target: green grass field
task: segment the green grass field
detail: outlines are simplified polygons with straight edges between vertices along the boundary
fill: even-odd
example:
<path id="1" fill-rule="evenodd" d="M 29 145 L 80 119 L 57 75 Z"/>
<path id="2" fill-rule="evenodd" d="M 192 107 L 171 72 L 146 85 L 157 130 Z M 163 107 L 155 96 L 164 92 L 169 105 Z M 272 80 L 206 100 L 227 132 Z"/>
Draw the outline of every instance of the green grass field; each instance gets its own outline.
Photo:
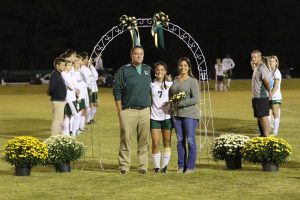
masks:
<path id="1" fill-rule="evenodd" d="M 152 162 L 149 163 L 150 173 L 141 176 L 137 172 L 138 161 L 137 163 L 136 148 L 132 149 L 132 167 L 130 173 L 124 176 L 119 174 L 117 156 L 119 140 L 119 126 L 111 89 L 107 88 L 100 88 L 100 108 L 96 115 L 97 125 L 88 126 L 88 131 L 78 138 L 89 147 L 85 157 L 76 162 L 72 163 L 72 172 L 63 174 L 56 173 L 53 167 L 33 167 L 31 177 L 14 177 L 14 167 L 0 159 L 0 199 L 140 199 L 252 199 L 300 199 L 300 139 L 299 135 L 300 123 L 300 80 L 293 79 L 291 80 L 283 80 L 282 89 L 284 100 L 282 107 L 280 131 L 279 135 L 288 141 L 293 147 L 293 154 L 285 164 L 281 165 L 279 172 L 272 173 L 262 172 L 260 164 L 243 163 L 243 169 L 234 171 L 226 170 L 224 162 L 220 161 L 216 163 L 212 160 L 209 151 L 210 146 L 208 142 L 198 153 L 197 165 L 194 174 L 176 174 L 177 164 L 176 137 L 174 132 L 172 140 L 172 154 L 168 174 L 152 174 Z M 51 112 L 49 98 L 46 94 L 46 86 L 18 85 L 20 86 L 0 86 L 0 154 L 3 158 L 5 142 L 12 137 L 22 135 L 29 135 L 34 136 L 42 140 L 50 136 Z M 231 90 L 227 92 L 215 92 L 211 87 L 211 96 L 215 137 L 222 133 L 237 133 L 255 136 L 257 132 L 256 121 L 252 114 L 251 101 L 251 80 L 233 80 Z M 136 141 L 133 136 L 132 147 L 136 147 Z M 201 141 L 198 134 L 197 142 Z M 210 133 L 209 140 L 213 140 Z M 100 163 L 104 169 L 102 171 Z"/>

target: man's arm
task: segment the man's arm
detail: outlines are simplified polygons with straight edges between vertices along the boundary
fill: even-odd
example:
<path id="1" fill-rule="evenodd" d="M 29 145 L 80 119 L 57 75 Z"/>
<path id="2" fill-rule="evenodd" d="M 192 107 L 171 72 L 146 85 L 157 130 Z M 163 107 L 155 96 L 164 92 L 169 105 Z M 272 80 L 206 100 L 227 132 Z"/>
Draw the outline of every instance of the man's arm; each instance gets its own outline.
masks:
<path id="1" fill-rule="evenodd" d="M 116 106 L 118 114 L 120 114 L 120 113 L 122 109 L 122 105 L 121 101 L 123 92 L 123 87 L 124 83 L 123 78 L 123 74 L 121 70 L 119 70 L 116 75 L 115 77 L 115 81 L 113 87 L 113 94 L 115 101 Z"/>
<path id="2" fill-rule="evenodd" d="M 118 115 L 120 113 L 122 109 L 121 100 L 116 100 L 115 103 L 117 109 Z"/>
<path id="3" fill-rule="evenodd" d="M 270 94 L 271 90 L 270 92 L 270 80 L 265 78 L 264 80 L 263 78 L 263 83 L 269 94 Z"/>

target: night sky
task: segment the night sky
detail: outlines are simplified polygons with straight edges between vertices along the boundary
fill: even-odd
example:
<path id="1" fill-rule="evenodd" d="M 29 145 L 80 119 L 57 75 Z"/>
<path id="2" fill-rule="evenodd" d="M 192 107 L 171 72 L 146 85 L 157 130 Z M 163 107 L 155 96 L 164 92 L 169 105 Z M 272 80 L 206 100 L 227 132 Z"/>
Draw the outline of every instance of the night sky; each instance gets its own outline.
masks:
<path id="1" fill-rule="evenodd" d="M 171 22 L 178 25 L 190 34 L 197 41 L 205 56 L 209 72 L 213 67 L 217 56 L 222 58 L 229 52 L 236 64 L 234 71 L 234 78 L 251 78 L 252 70 L 249 65 L 251 51 L 255 49 L 261 50 L 264 55 L 276 54 L 280 61 L 280 69 L 283 71 L 293 66 L 292 76 L 300 77 L 299 63 L 298 59 L 300 51 L 300 0 L 197 0 L 171 1 L 139 0 L 135 1 L 123 0 L 98 1 L 86 0 L 1 0 L 0 9 L 0 69 L 52 69 L 54 59 L 67 49 L 73 49 L 79 52 L 83 51 L 91 53 L 93 48 L 103 35 L 119 22 L 119 17 L 124 14 L 141 18 L 152 18 L 154 13 L 162 11 L 169 15 Z M 145 63 L 150 65 L 159 60 L 164 61 L 168 64 L 170 72 L 175 72 L 178 59 L 183 56 L 188 56 L 193 60 L 191 52 L 186 45 L 175 36 L 170 33 L 165 32 L 165 50 L 155 48 L 150 28 L 140 29 L 141 42 L 145 49 Z M 114 39 L 103 53 L 104 66 L 117 69 L 124 64 L 130 62 L 129 53 L 131 42 L 129 31 Z"/>

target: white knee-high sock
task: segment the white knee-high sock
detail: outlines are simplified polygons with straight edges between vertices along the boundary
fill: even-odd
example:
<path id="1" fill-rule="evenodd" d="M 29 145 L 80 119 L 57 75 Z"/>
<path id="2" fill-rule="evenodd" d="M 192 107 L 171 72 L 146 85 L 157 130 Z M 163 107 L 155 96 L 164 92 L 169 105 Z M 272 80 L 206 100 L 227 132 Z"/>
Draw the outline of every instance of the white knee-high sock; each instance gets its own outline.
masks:
<path id="1" fill-rule="evenodd" d="M 73 114 L 70 118 L 70 126 L 69 124 L 70 134 L 73 130 L 73 126 L 74 116 Z"/>
<path id="2" fill-rule="evenodd" d="M 72 132 L 73 134 L 71 135 L 75 135 L 76 133 L 79 129 L 81 117 L 81 112 L 77 113 L 74 115 L 73 127 Z"/>
<path id="3" fill-rule="evenodd" d="M 81 116 L 80 123 L 80 129 L 82 129 L 83 130 L 85 126 L 85 116 Z"/>
<path id="4" fill-rule="evenodd" d="M 171 148 L 169 147 L 164 149 L 164 154 L 163 158 L 162 167 L 163 168 L 168 165 L 171 155 Z"/>
<path id="5" fill-rule="evenodd" d="M 278 132 L 280 122 L 280 118 L 275 118 L 274 121 L 274 128 L 273 132 L 277 134 Z"/>
<path id="6" fill-rule="evenodd" d="M 90 122 L 91 118 L 90 117 L 91 108 L 89 106 L 86 111 L 86 121 L 87 123 Z"/>
<path id="7" fill-rule="evenodd" d="M 91 119 L 94 119 L 95 113 L 96 115 L 97 108 L 95 107 L 93 107 L 91 113 Z"/>
<path id="8" fill-rule="evenodd" d="M 161 153 L 159 152 L 155 154 L 152 154 L 153 164 L 154 168 L 160 168 L 160 163 Z"/>
<path id="9" fill-rule="evenodd" d="M 69 127 L 70 125 L 70 120 L 68 116 L 66 114 L 63 122 L 63 131 L 62 131 L 64 135 L 69 135 L 70 133 Z"/>

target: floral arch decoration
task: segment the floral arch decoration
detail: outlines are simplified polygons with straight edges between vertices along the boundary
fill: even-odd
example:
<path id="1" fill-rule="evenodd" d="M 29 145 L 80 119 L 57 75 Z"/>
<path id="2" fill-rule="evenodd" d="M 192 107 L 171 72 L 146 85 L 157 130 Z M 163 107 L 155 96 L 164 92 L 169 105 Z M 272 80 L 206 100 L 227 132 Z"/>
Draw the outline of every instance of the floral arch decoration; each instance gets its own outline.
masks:
<path id="1" fill-rule="evenodd" d="M 175 35 L 182 41 L 186 44 L 186 45 L 191 51 L 193 55 L 197 65 L 199 81 L 200 91 L 200 99 L 198 104 L 200 112 L 199 114 L 200 118 L 199 128 L 200 134 L 199 145 L 200 153 L 206 142 L 211 143 L 208 137 L 208 132 L 214 137 L 214 130 L 212 110 L 210 97 L 208 76 L 207 69 L 207 65 L 202 51 L 198 44 L 191 35 L 179 26 L 175 24 L 168 22 L 165 26 L 161 27 L 166 31 Z M 132 31 L 122 24 L 118 24 L 120 25 L 115 26 L 103 35 L 94 47 L 90 57 L 91 62 L 94 63 L 99 59 L 101 54 L 109 44 L 113 40 L 118 36 L 125 32 Z M 155 22 L 153 18 L 134 18 L 137 28 L 153 28 L 153 23 Z"/>

